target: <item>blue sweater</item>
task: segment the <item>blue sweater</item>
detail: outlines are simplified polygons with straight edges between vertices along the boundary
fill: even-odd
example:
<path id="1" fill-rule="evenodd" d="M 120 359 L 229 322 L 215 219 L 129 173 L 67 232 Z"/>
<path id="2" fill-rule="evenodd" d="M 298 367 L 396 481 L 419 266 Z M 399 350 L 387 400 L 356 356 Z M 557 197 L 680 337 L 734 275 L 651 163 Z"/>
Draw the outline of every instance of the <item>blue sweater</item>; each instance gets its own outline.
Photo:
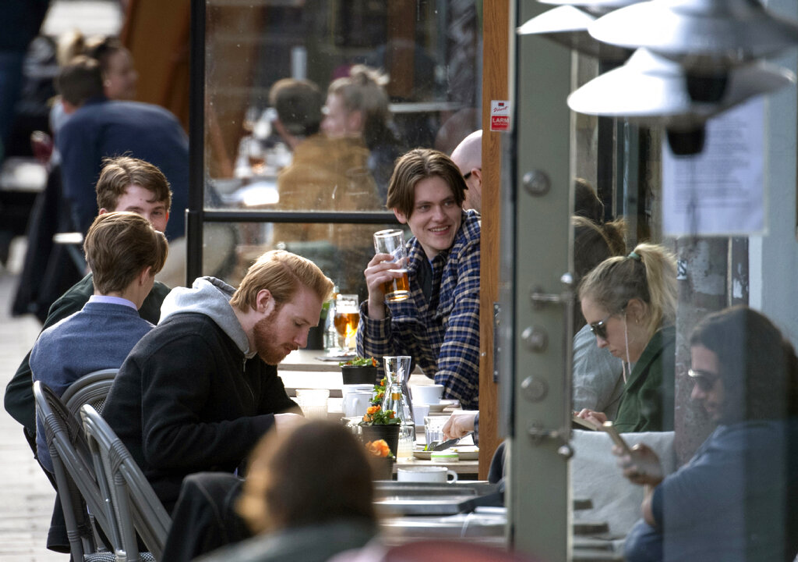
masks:
<path id="1" fill-rule="evenodd" d="M 119 368 L 137 342 L 155 326 L 142 318 L 134 308 L 118 304 L 87 302 L 82 310 L 68 317 L 41 333 L 32 350 L 30 360 L 33 381 L 40 380 L 51 388 L 60 397 L 69 386 L 82 376 L 101 369 Z M 43 466 L 52 472 L 53 468 L 41 423 L 37 421 L 37 447 L 40 460 Z"/>
<path id="2" fill-rule="evenodd" d="M 62 156 L 63 194 L 70 202 L 75 227 L 85 234 L 98 212 L 95 188 L 102 166 L 102 158 L 125 155 L 144 160 L 158 167 L 164 174 L 169 182 L 173 195 L 170 218 L 165 234 L 170 241 L 185 235 L 185 211 L 188 201 L 188 180 L 189 172 L 188 139 L 179 122 L 170 112 L 156 105 L 123 101 L 110 101 L 103 97 L 90 99 L 64 125 L 56 138 L 57 147 Z"/>

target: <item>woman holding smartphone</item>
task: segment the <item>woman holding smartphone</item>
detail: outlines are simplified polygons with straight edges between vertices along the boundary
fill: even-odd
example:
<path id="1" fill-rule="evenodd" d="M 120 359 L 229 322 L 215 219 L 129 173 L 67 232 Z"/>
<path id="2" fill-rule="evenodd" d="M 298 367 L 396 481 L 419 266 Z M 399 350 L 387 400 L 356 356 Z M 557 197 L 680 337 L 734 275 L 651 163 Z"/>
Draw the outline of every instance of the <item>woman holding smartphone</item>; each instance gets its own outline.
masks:
<path id="1" fill-rule="evenodd" d="M 614 424 L 618 432 L 664 431 L 673 429 L 675 341 L 674 324 L 677 298 L 676 266 L 674 257 L 662 246 L 641 243 L 628 256 L 609 258 L 592 270 L 580 284 L 579 290 L 582 312 L 600 348 L 607 347 L 612 354 L 623 361 L 623 393 Z M 584 409 L 578 415 L 600 427 L 607 419 L 605 413 Z"/>
<path id="2" fill-rule="evenodd" d="M 633 483 L 644 486 L 643 519 L 632 530 L 626 539 L 625 554 L 627 562 L 670 560 L 733 561 L 792 561 L 798 552 L 798 481 L 795 477 L 798 464 L 798 360 L 792 346 L 765 316 L 745 307 L 735 307 L 707 316 L 695 329 L 690 339 L 692 367 L 688 373 L 694 383 L 691 396 L 718 425 L 689 462 L 673 474 L 665 477 L 656 454 L 647 445 L 639 444 L 626 453 L 618 446 L 613 448 L 626 477 Z"/>

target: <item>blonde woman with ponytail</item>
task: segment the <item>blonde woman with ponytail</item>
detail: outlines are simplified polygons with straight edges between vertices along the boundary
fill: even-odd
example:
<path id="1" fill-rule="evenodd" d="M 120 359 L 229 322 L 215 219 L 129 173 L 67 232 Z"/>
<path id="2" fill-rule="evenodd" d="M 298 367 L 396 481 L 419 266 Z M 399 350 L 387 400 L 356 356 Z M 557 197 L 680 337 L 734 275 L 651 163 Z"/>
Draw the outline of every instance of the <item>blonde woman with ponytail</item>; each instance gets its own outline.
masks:
<path id="1" fill-rule="evenodd" d="M 620 432 L 664 431 L 673 429 L 675 341 L 674 323 L 676 314 L 677 290 L 675 257 L 662 246 L 649 244 L 639 244 L 628 256 L 609 258 L 592 270 L 582 281 L 579 290 L 582 312 L 600 348 L 607 347 L 612 354 L 624 362 L 624 391 L 614 424 Z M 605 413 L 584 409 L 578 415 L 600 425 L 607 419 Z"/>

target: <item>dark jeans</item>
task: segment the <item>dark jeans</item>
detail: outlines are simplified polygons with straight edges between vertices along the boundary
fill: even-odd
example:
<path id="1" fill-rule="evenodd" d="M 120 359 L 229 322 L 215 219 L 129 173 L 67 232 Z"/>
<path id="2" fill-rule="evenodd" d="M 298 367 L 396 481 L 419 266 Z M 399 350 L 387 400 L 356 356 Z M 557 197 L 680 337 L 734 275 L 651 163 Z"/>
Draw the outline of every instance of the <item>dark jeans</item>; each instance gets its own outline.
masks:
<path id="1" fill-rule="evenodd" d="M 207 472 L 190 475 L 184 479 L 179 497 L 172 514 L 172 523 L 164 550 L 162 559 L 171 562 L 188 562 L 201 555 L 212 551 L 225 545 L 232 544 L 250 538 L 252 534 L 235 510 L 236 502 L 241 492 L 243 480 L 229 473 L 215 473 Z"/>

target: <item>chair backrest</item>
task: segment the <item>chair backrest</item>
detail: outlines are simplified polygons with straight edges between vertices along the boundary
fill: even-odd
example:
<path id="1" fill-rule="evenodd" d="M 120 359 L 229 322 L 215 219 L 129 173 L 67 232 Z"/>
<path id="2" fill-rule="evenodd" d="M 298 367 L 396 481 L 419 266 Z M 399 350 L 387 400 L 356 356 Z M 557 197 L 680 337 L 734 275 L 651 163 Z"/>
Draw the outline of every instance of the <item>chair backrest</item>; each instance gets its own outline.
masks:
<path id="1" fill-rule="evenodd" d="M 91 522 L 92 516 L 117 549 L 119 545 L 118 534 L 97 480 L 87 441 L 76 418 L 71 415 L 59 397 L 46 385 L 37 380 L 33 386 L 37 414 L 44 427 L 46 440 L 51 458 L 70 543 L 70 551 L 73 562 L 84 562 L 84 556 L 98 551 Z"/>
<path id="2" fill-rule="evenodd" d="M 70 385 L 64 393 L 61 398 L 71 413 L 75 416 L 77 420 L 80 420 L 79 414 L 80 408 L 83 404 L 91 404 L 97 412 L 102 413 L 105 401 L 114 379 L 119 370 L 118 368 L 111 368 L 95 371 L 83 376 Z"/>
<path id="3" fill-rule="evenodd" d="M 136 560 L 138 551 L 136 541 L 136 531 L 156 560 L 160 560 L 171 523 L 171 519 L 153 489 L 125 446 L 108 424 L 96 411 L 92 406 L 87 404 L 82 407 L 80 411 L 90 448 L 98 453 L 103 465 L 104 474 L 108 477 L 115 511 L 117 515 L 123 543 L 128 561 Z"/>

